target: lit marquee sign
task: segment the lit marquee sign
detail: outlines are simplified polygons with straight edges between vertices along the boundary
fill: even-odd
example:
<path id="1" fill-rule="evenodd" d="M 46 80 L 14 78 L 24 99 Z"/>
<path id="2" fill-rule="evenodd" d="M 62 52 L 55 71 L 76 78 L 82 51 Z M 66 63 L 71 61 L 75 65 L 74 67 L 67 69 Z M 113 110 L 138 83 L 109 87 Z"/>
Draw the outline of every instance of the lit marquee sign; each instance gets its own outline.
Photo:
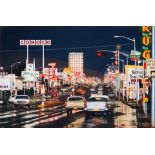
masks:
<path id="1" fill-rule="evenodd" d="M 20 40 L 20 44 L 21 46 L 24 45 L 22 46 L 29 45 L 47 45 L 45 46 L 49 45 L 50 47 L 51 43 L 51 40 Z"/>
<path id="2" fill-rule="evenodd" d="M 150 26 L 142 26 L 142 55 L 141 55 L 143 59 L 150 59 L 151 57 L 151 42 L 152 44 L 151 37 L 151 33 L 152 27 Z"/>

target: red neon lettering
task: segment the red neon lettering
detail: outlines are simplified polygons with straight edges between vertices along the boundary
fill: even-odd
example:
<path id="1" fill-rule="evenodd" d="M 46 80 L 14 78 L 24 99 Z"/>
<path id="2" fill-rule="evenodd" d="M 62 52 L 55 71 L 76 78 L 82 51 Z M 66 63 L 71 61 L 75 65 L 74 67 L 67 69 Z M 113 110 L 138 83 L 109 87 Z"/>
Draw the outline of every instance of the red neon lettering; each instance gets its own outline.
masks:
<path id="1" fill-rule="evenodd" d="M 25 40 L 25 45 L 30 45 L 30 40 Z"/>
<path id="2" fill-rule="evenodd" d="M 30 40 L 30 45 L 35 45 L 35 40 Z"/>
<path id="3" fill-rule="evenodd" d="M 47 40 L 46 43 L 46 45 L 51 45 L 51 40 Z"/>
<path id="4" fill-rule="evenodd" d="M 40 40 L 36 40 L 36 45 L 40 45 Z"/>
<path id="5" fill-rule="evenodd" d="M 45 40 L 41 40 L 41 45 L 46 45 L 46 41 Z"/>

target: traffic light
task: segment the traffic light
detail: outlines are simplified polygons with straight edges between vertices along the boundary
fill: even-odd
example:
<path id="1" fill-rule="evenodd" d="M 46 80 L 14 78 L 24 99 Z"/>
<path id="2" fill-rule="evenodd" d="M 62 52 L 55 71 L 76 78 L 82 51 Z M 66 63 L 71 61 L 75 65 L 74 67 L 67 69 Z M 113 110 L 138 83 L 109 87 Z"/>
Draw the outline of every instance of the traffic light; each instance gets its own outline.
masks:
<path id="1" fill-rule="evenodd" d="M 107 56 L 107 52 L 105 51 L 97 51 L 97 57 L 106 57 Z"/>
<path id="2" fill-rule="evenodd" d="M 100 57 L 102 56 L 102 52 L 98 51 L 97 52 L 97 56 Z"/>

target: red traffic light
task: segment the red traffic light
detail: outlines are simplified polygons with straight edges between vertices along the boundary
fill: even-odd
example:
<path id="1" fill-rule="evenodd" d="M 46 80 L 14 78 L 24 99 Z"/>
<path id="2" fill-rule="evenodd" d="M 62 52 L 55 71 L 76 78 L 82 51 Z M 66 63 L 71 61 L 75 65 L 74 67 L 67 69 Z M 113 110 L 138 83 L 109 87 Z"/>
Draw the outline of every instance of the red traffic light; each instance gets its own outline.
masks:
<path id="1" fill-rule="evenodd" d="M 97 52 L 97 56 L 100 57 L 102 56 L 102 52 Z"/>
<path id="2" fill-rule="evenodd" d="M 107 56 L 107 52 L 105 51 L 97 51 L 97 56 L 100 57 L 106 57 Z"/>

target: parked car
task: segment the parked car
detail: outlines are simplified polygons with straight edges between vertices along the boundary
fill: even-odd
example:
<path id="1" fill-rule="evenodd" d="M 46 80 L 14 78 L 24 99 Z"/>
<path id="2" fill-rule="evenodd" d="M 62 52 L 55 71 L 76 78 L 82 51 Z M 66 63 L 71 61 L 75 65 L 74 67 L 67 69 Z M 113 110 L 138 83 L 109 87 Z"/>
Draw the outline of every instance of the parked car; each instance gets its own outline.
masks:
<path id="1" fill-rule="evenodd" d="M 69 97 L 68 97 L 66 102 L 65 103 L 65 107 L 67 112 L 67 116 L 68 115 L 72 114 L 72 110 L 84 110 L 86 102 L 85 98 L 81 96 L 71 96 Z"/>
<path id="2" fill-rule="evenodd" d="M 105 115 L 113 114 L 113 109 L 109 102 L 109 97 L 106 95 L 92 95 L 88 100 L 87 104 L 86 105 L 85 111 L 86 115 L 86 118 L 90 118 L 90 116 L 99 115 L 97 114 L 103 115 L 107 114 Z"/>
<path id="3" fill-rule="evenodd" d="M 26 106 L 30 107 L 30 99 L 28 95 L 17 95 L 15 98 L 14 102 L 14 106 L 17 107 L 19 105 Z"/>

